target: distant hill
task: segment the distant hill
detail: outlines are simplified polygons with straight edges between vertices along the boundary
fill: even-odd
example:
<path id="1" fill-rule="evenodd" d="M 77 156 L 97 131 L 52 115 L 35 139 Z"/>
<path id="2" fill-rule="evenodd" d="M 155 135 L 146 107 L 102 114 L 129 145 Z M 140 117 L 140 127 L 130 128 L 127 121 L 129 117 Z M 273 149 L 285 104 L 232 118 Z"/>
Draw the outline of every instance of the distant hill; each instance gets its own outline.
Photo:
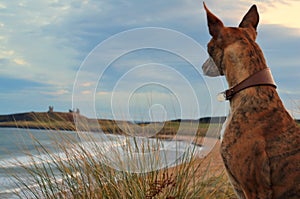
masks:
<path id="1" fill-rule="evenodd" d="M 116 122 L 129 125 L 132 122 L 122 121 L 115 121 L 107 119 L 91 119 L 77 113 L 73 112 L 27 112 L 25 113 L 21 113 L 5 115 L 0 115 L 0 127 L 14 127 L 23 128 L 44 129 L 67 130 L 75 130 L 76 128 L 74 120 L 74 115 L 81 123 L 77 127 L 77 129 L 80 128 L 84 131 L 99 131 L 99 123 L 103 131 L 110 133 L 115 133 L 122 130 L 116 127 Z M 197 120 L 192 120 L 184 119 L 186 120 L 177 119 L 165 122 L 167 123 L 190 122 L 209 123 L 221 123 L 225 121 L 225 117 L 207 117 Z M 151 122 L 135 122 L 140 125 L 145 125 Z M 162 123 L 160 122 L 153 122 L 156 123 Z"/>
<path id="2" fill-rule="evenodd" d="M 107 119 L 91 119 L 75 112 L 56 112 L 51 111 L 47 112 L 33 112 L 4 115 L 0 115 L 0 127 L 22 128 L 31 129 L 44 129 L 58 131 L 62 130 L 88 132 L 101 132 L 109 134 L 119 135 L 142 136 L 164 139 L 173 139 L 175 135 L 193 136 L 202 137 L 206 136 L 217 137 L 221 129 L 220 124 L 225 121 L 226 117 L 206 117 L 198 119 L 178 119 L 162 122 L 140 122 L 118 121 Z M 212 131 L 207 135 L 208 129 Z M 76 125 L 73 119 L 77 120 Z M 176 139 L 181 139 L 180 136 Z"/>
<path id="3" fill-rule="evenodd" d="M 0 115 L 0 127 L 13 127 L 24 128 L 43 129 L 47 129 L 68 130 L 75 130 L 74 119 L 74 114 L 77 114 L 76 113 L 54 112 L 29 112 L 25 113 L 21 113 L 5 115 Z M 89 119 L 84 116 L 80 115 L 79 117 L 80 117 L 85 120 Z"/>
<path id="4" fill-rule="evenodd" d="M 5 122 L 24 121 L 37 121 L 35 120 L 44 121 L 67 121 L 73 121 L 73 113 L 54 112 L 50 113 L 46 112 L 30 112 L 26 113 L 21 113 L 6 115 L 0 115 L 0 122 Z"/>

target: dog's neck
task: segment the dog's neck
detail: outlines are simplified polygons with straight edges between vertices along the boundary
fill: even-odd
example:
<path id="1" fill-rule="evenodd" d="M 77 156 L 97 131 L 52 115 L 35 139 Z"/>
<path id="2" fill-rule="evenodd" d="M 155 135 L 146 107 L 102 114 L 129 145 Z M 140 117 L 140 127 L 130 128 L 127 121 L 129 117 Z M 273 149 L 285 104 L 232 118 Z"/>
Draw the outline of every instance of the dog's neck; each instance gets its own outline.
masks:
<path id="1" fill-rule="evenodd" d="M 241 51 L 237 53 L 236 49 L 234 47 L 235 44 L 226 50 L 224 52 L 224 56 L 228 57 L 225 62 L 225 74 L 229 87 L 232 87 L 236 85 L 245 79 L 259 71 L 264 69 L 268 67 L 267 66 L 265 59 L 261 50 L 259 46 L 254 42 L 250 44 L 248 48 L 245 48 Z"/>
<path id="2" fill-rule="evenodd" d="M 247 48 L 245 48 L 241 51 L 237 51 L 234 45 L 224 50 L 224 55 L 228 58 L 224 60 L 225 68 L 226 68 L 225 73 L 226 79 L 230 88 L 233 87 L 254 74 L 262 70 L 267 68 L 266 62 L 262 52 L 259 46 L 254 42 Z M 236 94 L 230 101 L 231 109 L 238 107 L 241 102 L 242 97 L 247 96 L 251 96 L 255 95 L 254 91 L 255 87 L 251 87 L 253 88 L 246 89 Z"/>
<path id="3" fill-rule="evenodd" d="M 226 100 L 230 100 L 238 93 L 244 90 L 252 87 L 261 86 L 271 86 L 275 88 L 277 87 L 273 79 L 271 72 L 269 68 L 266 68 L 250 76 L 242 81 L 236 85 L 230 88 L 223 92 L 220 97 L 223 96 Z"/>

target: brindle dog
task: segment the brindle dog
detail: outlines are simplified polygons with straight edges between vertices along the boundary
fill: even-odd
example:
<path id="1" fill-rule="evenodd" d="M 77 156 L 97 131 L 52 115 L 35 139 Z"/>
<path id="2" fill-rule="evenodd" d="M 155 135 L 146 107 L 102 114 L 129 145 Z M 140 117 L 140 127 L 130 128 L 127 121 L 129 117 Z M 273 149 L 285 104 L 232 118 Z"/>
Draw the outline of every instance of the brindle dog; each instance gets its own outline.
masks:
<path id="1" fill-rule="evenodd" d="M 235 94 L 230 100 L 231 112 L 227 119 L 224 136 L 221 146 L 221 154 L 230 180 L 239 198 L 257 198 L 261 199 L 278 198 L 283 199 L 300 198 L 300 129 L 294 120 L 286 110 L 276 91 L 275 86 L 263 85 L 258 85 L 247 88 Z M 209 31 L 212 38 L 208 45 L 208 52 L 211 58 L 203 64 L 203 69 L 204 73 L 209 76 L 225 75 L 229 87 L 233 87 L 244 80 L 267 67 L 266 61 L 260 48 L 255 41 L 257 34 L 256 30 L 259 20 L 259 16 L 255 4 L 251 7 L 237 28 L 229 27 L 225 27 L 220 19 L 210 12 L 204 4 L 207 16 Z"/>

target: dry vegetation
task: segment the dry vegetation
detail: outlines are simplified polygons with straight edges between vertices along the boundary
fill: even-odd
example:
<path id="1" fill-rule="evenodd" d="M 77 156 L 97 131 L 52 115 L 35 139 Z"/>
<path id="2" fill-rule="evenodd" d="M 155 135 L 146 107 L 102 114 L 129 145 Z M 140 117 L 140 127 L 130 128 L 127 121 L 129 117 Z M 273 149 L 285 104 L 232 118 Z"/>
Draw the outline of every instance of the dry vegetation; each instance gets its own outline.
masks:
<path id="1" fill-rule="evenodd" d="M 176 166 L 171 168 L 164 168 L 160 170 L 142 173 L 133 173 L 125 171 L 116 170 L 108 165 L 99 160 L 99 156 L 95 156 L 88 151 L 83 147 L 76 146 L 69 142 L 66 146 L 66 140 L 64 144 L 59 146 L 64 151 L 65 157 L 58 156 L 41 146 L 36 148 L 41 154 L 46 153 L 51 161 L 44 161 L 41 163 L 32 158 L 33 166 L 23 165 L 23 169 L 28 175 L 27 179 L 14 174 L 15 180 L 23 191 L 15 194 L 21 198 L 110 198 L 114 199 L 121 198 L 170 198 L 235 198 L 235 196 L 225 174 L 218 151 L 218 143 L 210 155 L 203 159 L 199 159 L 195 157 L 189 158 L 187 155 L 182 162 Z M 28 185 L 28 179 L 33 179 L 35 186 Z"/>
<path id="2" fill-rule="evenodd" d="M 47 160 L 36 159 L 35 155 L 27 154 L 31 159 L 32 163 L 31 166 L 18 162 L 21 166 L 27 177 L 21 176 L 14 172 L 10 173 L 21 191 L 15 193 L 20 198 L 110 198 L 138 198 L 167 198 L 171 199 L 180 198 L 236 198 L 225 173 L 219 153 L 219 140 L 212 151 L 204 158 L 200 158 L 191 151 L 187 152 L 177 165 L 170 168 L 163 168 L 159 170 L 147 171 L 138 173 L 130 172 L 126 169 L 117 170 L 113 168 L 106 162 L 105 158 L 107 152 L 97 147 L 97 143 L 92 144 L 92 149 L 88 149 L 77 142 L 66 137 L 56 137 L 53 141 L 56 149 L 62 152 L 58 154 L 40 144 L 38 140 L 33 139 L 36 144 L 36 150 L 37 154 L 46 154 Z M 166 123 L 156 137 L 162 139 L 174 139 L 180 123 L 175 121 Z M 120 134 L 124 134 L 116 124 L 109 120 L 100 120 L 102 130 L 107 133 Z M 193 140 L 197 145 L 201 145 L 208 126 L 207 124 L 200 124 L 197 128 L 197 140 Z M 183 123 L 183 126 L 187 136 L 178 136 L 176 139 L 186 140 L 189 136 L 190 126 L 195 125 L 190 122 Z M 42 120 L 45 129 L 51 129 L 48 123 L 57 122 L 54 120 Z M 65 122 L 63 127 L 58 130 L 68 128 L 69 123 Z M 131 128 L 131 123 L 123 123 L 127 128 Z M 141 127 L 146 127 L 147 124 L 140 124 Z M 28 184 L 29 178 L 32 184 Z"/>

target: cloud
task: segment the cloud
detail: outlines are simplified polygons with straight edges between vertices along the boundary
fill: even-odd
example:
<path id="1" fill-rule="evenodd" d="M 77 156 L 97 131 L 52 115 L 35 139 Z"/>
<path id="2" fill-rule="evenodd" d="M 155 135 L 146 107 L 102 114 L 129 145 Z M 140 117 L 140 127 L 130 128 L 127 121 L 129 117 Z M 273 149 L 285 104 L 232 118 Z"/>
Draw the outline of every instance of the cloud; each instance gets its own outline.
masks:
<path id="1" fill-rule="evenodd" d="M 48 102 L 44 97 L 71 104 L 71 91 L 76 77 L 76 73 L 86 56 L 96 45 L 115 34 L 133 28 L 148 26 L 171 28 L 186 34 L 205 46 L 210 38 L 208 33 L 205 15 L 202 2 L 190 0 L 143 1 L 137 0 L 128 1 L 114 0 L 110 1 L 102 0 L 83 0 L 36 1 L 6 1 L 0 3 L 1 16 L 0 21 L 1 34 L 0 39 L 0 68 L 1 76 L 14 79 L 16 83 L 33 82 L 37 85 L 34 89 L 26 83 L 21 88 L 17 84 L 13 84 L 2 92 L 9 93 L 9 89 L 21 91 L 24 96 L 19 98 L 30 102 L 33 95 L 36 99 L 40 98 Z M 300 26 L 298 20 L 298 1 L 274 1 L 270 0 L 262 1 L 257 0 L 252 3 L 257 3 L 261 18 L 259 29 L 258 42 L 262 47 L 275 78 L 282 90 L 296 91 L 298 83 L 290 83 L 299 81 L 299 30 Z M 199 80 L 194 71 L 189 69 L 186 64 L 171 56 L 164 54 L 144 52 L 131 57 L 126 57 L 122 60 L 117 60 L 97 83 L 98 77 L 95 71 L 81 71 L 87 78 L 81 82 L 82 92 L 87 91 L 99 83 L 97 93 L 101 96 L 109 95 L 113 87 L 122 75 L 136 65 L 154 62 L 165 64 L 170 66 L 182 73 L 198 89 L 196 94 L 201 96 L 205 91 L 205 84 Z M 213 0 L 207 3 L 209 8 L 228 25 L 236 26 L 252 4 L 247 0 L 236 1 L 230 0 L 221 1 Z M 184 92 L 184 88 L 179 85 L 175 77 L 156 71 L 147 71 L 147 73 L 135 73 L 136 76 L 123 82 L 123 87 L 130 86 L 134 82 L 149 78 L 164 79 L 175 85 Z M 107 51 L 104 56 L 111 56 L 114 52 Z M 153 37 L 156 35 L 141 35 L 147 37 Z M 199 55 L 193 55 L 196 61 Z M 185 48 L 183 51 L 192 52 Z M 181 45 L 179 40 L 176 45 Z M 102 67 L 101 63 L 95 63 Z M 91 94 L 86 93 L 87 98 Z"/>
<path id="2" fill-rule="evenodd" d="M 110 92 L 100 91 L 96 93 L 96 95 L 103 96 L 107 95 L 111 95 L 111 93 Z"/>
<path id="3" fill-rule="evenodd" d="M 41 91 L 40 93 L 45 95 L 54 96 L 56 97 L 57 96 L 65 95 L 70 93 L 68 90 L 64 89 L 59 89 L 61 90 L 51 91 Z"/>
<path id="4" fill-rule="evenodd" d="M 261 20 L 263 24 L 277 24 L 288 27 L 300 29 L 300 23 L 298 19 L 299 17 L 300 2 L 298 1 L 292 0 L 288 0 L 280 1 L 282 0 L 279 0 L 275 1 L 266 1 L 268 2 L 257 1 L 258 6 L 262 7 Z"/>
<path id="5" fill-rule="evenodd" d="M 5 4 L 1 3 L 0 4 L 0 9 L 4 9 L 7 8 Z"/>
<path id="6" fill-rule="evenodd" d="M 90 95 L 92 92 L 89 90 L 85 90 L 80 93 L 83 95 Z"/>
<path id="7" fill-rule="evenodd" d="M 300 78 L 299 57 L 299 50 L 298 50 L 300 43 L 300 35 L 295 34 L 294 28 L 289 28 L 277 25 L 262 25 L 258 32 L 258 42 L 262 49 L 266 58 L 268 66 L 272 69 L 273 75 L 278 85 L 278 87 L 284 90 L 292 90 L 299 91 L 298 87 Z"/>
<path id="8" fill-rule="evenodd" d="M 0 56 L 3 57 L 11 56 L 15 54 L 16 53 L 12 50 L 2 50 L 0 53 L 1 53 Z"/>
<path id="9" fill-rule="evenodd" d="M 299 17 L 300 2 L 297 0 L 257 0 L 250 2 L 247 0 L 243 0 L 235 1 L 235 3 L 231 0 L 226 0 L 221 2 L 216 0 L 207 2 L 206 3 L 213 13 L 214 13 L 225 22 L 225 25 L 230 26 L 237 26 L 250 7 L 254 4 L 257 5 L 260 17 L 260 24 L 274 24 L 287 27 L 292 28 L 300 29 L 300 23 L 298 19 Z"/>
<path id="10" fill-rule="evenodd" d="M 13 93 L 22 92 L 27 89 L 30 90 L 38 88 L 46 87 L 47 85 L 33 81 L 34 80 L 28 80 L 13 78 L 2 76 L 0 76 L 0 89 L 1 93 L 5 95 L 6 94 Z"/>
<path id="11" fill-rule="evenodd" d="M 83 87 L 88 87 L 92 86 L 93 83 L 91 82 L 85 82 L 80 85 Z"/>
<path id="12" fill-rule="evenodd" d="M 69 76 L 73 69 L 77 67 L 81 63 L 76 63 L 75 59 L 77 50 L 73 49 L 62 43 L 63 37 L 55 35 L 53 31 L 48 31 L 47 27 L 58 23 L 63 17 L 65 13 L 58 7 L 49 7 L 50 2 L 44 1 L 37 1 L 31 4 L 24 2 L 20 4 L 11 1 L 6 3 L 2 13 L 2 22 L 4 26 L 2 29 L 2 37 L 0 55 L 8 59 L 12 66 L 3 66 L 2 74 L 4 75 L 26 79 L 34 79 L 39 82 L 64 85 L 65 84 L 72 84 L 71 80 L 72 76 Z M 30 69 L 18 71 L 18 65 L 25 65 L 30 66 Z M 60 75 L 54 74 L 53 71 L 61 71 Z"/>
<path id="13" fill-rule="evenodd" d="M 24 59 L 20 58 L 15 58 L 13 61 L 18 65 L 28 65 L 28 64 Z"/>

